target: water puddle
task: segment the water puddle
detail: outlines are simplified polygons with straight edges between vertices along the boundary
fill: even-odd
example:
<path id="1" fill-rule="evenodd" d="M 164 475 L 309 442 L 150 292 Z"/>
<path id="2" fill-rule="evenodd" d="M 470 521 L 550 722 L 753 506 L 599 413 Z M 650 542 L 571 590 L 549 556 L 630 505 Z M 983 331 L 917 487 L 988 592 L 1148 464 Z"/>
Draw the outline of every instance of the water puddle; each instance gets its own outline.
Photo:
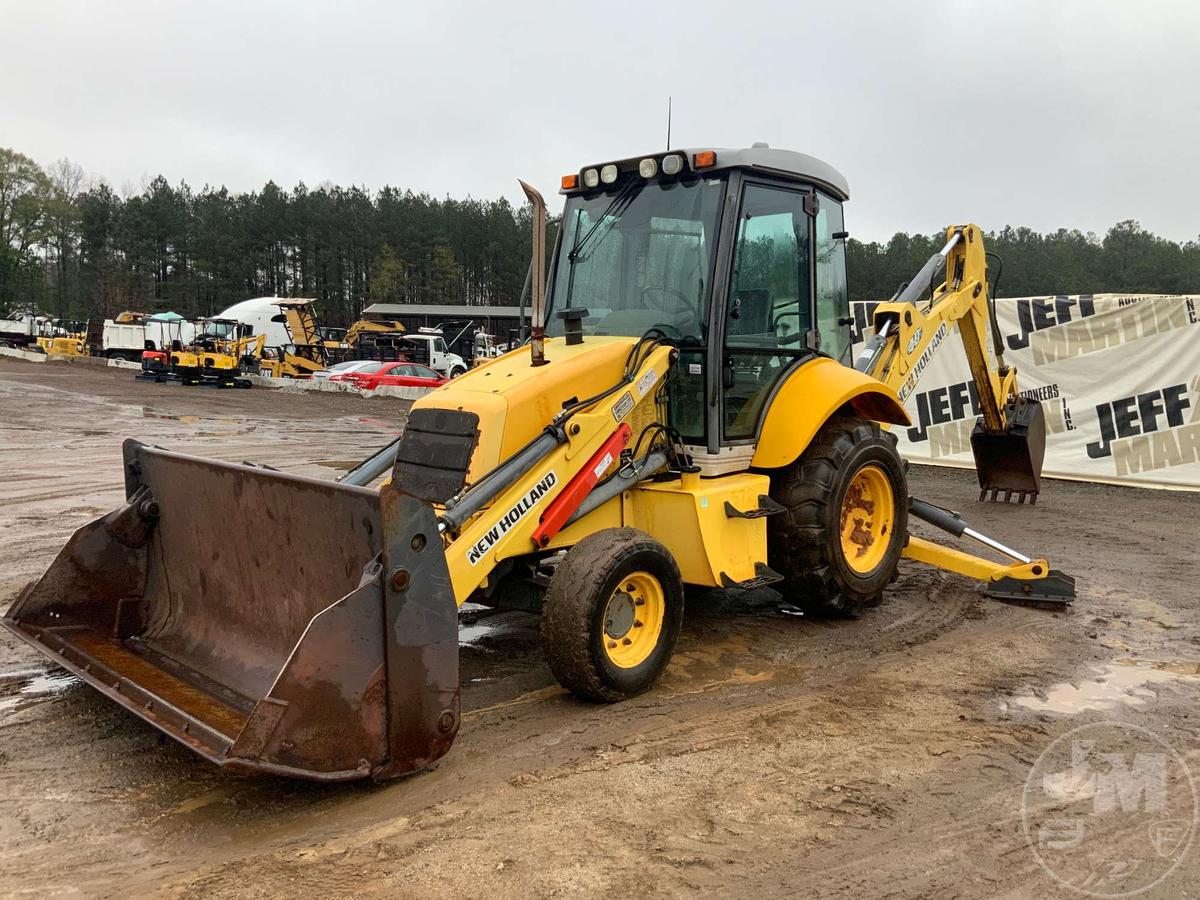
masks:
<path id="1" fill-rule="evenodd" d="M 66 673 L 42 670 L 30 670 L 0 674 L 0 714 L 15 712 L 28 706 L 51 699 L 81 682 L 77 677 Z"/>
<path id="2" fill-rule="evenodd" d="M 459 633 L 459 642 L 460 646 L 469 646 L 477 644 L 485 638 L 494 634 L 497 630 L 496 626 L 488 623 L 460 626 Z"/>
<path id="3" fill-rule="evenodd" d="M 1097 676 L 1090 680 L 1057 684 L 1045 690 L 1035 690 L 1032 695 L 1015 698 L 1014 702 L 1021 707 L 1035 711 L 1069 715 L 1087 711 L 1108 711 L 1124 706 L 1142 706 L 1157 699 L 1156 684 L 1177 683 L 1184 679 L 1200 675 L 1200 662 L 1121 659 L 1095 671 Z"/>
<path id="4" fill-rule="evenodd" d="M 227 424 L 246 424 L 245 418 L 205 416 L 189 414 L 175 414 L 159 412 L 149 407 L 142 407 L 142 418 L 148 418 L 182 422 L 188 424 L 193 424 L 203 422 L 217 422 Z"/>
<path id="5" fill-rule="evenodd" d="M 460 622 L 459 633 L 459 646 L 487 650 L 492 638 L 527 637 L 531 629 L 536 630 L 537 618 L 531 614 L 512 610 L 490 611 L 483 615 L 469 615 Z"/>
<path id="6" fill-rule="evenodd" d="M 347 471 L 358 465 L 363 460 L 350 460 L 328 459 L 326 460 L 315 460 L 316 465 L 335 469 L 343 471 Z"/>

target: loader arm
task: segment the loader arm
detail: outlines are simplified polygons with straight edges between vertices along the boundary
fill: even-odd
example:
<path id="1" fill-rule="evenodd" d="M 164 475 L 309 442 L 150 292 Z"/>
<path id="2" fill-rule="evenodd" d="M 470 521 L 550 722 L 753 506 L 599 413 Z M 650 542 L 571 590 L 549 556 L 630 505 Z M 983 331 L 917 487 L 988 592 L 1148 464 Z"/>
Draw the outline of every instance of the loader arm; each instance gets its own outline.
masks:
<path id="1" fill-rule="evenodd" d="M 483 586 L 496 566 L 505 560 L 544 549 L 549 541 L 539 530 L 552 510 L 565 519 L 574 514 L 587 493 L 579 488 L 587 475 L 593 483 L 619 466 L 619 451 L 630 431 L 629 420 L 648 404 L 656 408 L 652 418 L 666 420 L 659 393 L 676 352 L 671 346 L 655 344 L 626 374 L 625 379 L 598 399 L 558 416 L 534 441 L 440 509 L 445 554 L 456 601 L 461 606 L 477 588 Z"/>
<path id="2" fill-rule="evenodd" d="M 855 368 L 893 388 L 902 402 L 913 393 L 935 354 L 940 350 L 956 324 L 977 393 L 980 415 L 972 440 L 982 498 L 990 491 L 994 500 L 1002 490 L 1006 499 L 1015 492 L 1020 502 L 1038 497 L 1045 433 L 1040 404 L 1017 393 L 1016 368 L 1004 364 L 1000 342 L 989 343 L 989 325 L 995 328 L 989 302 L 987 262 L 982 234 L 977 225 L 969 224 L 947 228 L 947 243 L 891 301 L 879 304 L 872 315 L 875 331 L 855 362 Z M 931 298 L 924 306 L 917 301 L 930 289 Z"/>

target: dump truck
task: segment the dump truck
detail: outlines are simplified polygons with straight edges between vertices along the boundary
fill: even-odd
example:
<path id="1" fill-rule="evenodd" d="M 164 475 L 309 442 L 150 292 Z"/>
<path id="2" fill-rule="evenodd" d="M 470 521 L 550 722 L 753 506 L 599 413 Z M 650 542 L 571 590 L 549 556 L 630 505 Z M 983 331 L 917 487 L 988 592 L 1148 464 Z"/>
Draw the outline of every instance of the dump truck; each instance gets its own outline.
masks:
<path id="1" fill-rule="evenodd" d="M 27 349 L 32 346 L 36 346 L 39 338 L 53 336 L 54 332 L 54 320 L 48 316 L 40 314 L 31 308 L 26 310 L 13 310 L 0 317 L 0 347 L 7 347 L 17 349 Z"/>
<path id="2" fill-rule="evenodd" d="M 128 439 L 124 446 L 125 504 L 77 531 L 41 579 L 24 591 L 2 621 L 9 630 L 116 702 L 220 767 L 326 781 L 391 778 L 427 768 L 448 751 L 459 729 L 458 610 L 466 601 L 539 612 L 543 650 L 557 681 L 582 699 L 613 703 L 649 689 L 669 662 L 684 618 L 684 586 L 724 589 L 772 588 L 808 613 L 853 617 L 880 603 L 903 556 L 978 580 L 989 596 L 1058 608 L 1074 597 L 1074 580 L 1034 553 L 1026 555 L 970 528 L 962 515 L 909 495 L 905 463 L 888 428 L 910 423 L 902 399 L 956 329 L 972 363 L 983 410 L 973 444 L 982 491 L 1037 498 L 1044 436 L 1039 406 L 1016 393 L 1016 373 L 985 338 L 993 324 L 983 235 L 973 223 L 950 226 L 945 246 L 907 287 L 874 311 L 874 335 L 855 366 L 843 364 L 849 340 L 843 213 L 849 185 L 834 167 L 804 154 L 759 146 L 744 149 L 683 149 L 588 165 L 562 178 L 564 210 L 546 284 L 534 278 L 530 343 L 469 371 L 414 403 L 402 436 L 335 482 L 198 457 Z M 916 518 L 985 546 L 998 560 L 919 538 L 908 526 Z M 545 201 L 526 184 L 534 209 L 533 272 L 544 272 Z M 277 525 L 265 540 L 262 515 Z"/>

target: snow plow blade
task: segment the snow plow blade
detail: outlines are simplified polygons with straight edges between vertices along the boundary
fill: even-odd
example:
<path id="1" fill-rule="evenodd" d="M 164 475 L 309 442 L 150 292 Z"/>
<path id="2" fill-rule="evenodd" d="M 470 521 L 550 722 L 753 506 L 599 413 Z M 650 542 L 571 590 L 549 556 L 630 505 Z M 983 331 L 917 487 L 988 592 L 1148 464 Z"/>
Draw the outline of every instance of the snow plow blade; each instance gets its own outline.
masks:
<path id="1" fill-rule="evenodd" d="M 250 466 L 200 459 L 127 440 L 124 446 L 126 504 L 77 530 L 42 578 L 25 590 L 1 621 L 10 631 L 114 701 L 220 766 L 322 781 L 392 778 L 429 767 L 451 747 L 459 725 L 457 611 L 434 512 L 430 506 L 390 487 L 377 491 Z"/>
<path id="2" fill-rule="evenodd" d="M 983 500 L 990 493 L 990 499 L 1008 501 L 1014 495 L 1021 504 L 1027 499 L 1036 504 L 1045 452 L 1046 432 L 1043 412 L 1039 401 L 1023 398 L 1009 402 L 1005 410 L 1006 429 L 1000 432 L 988 432 L 980 419 L 970 437 L 980 489 L 979 499 Z"/>

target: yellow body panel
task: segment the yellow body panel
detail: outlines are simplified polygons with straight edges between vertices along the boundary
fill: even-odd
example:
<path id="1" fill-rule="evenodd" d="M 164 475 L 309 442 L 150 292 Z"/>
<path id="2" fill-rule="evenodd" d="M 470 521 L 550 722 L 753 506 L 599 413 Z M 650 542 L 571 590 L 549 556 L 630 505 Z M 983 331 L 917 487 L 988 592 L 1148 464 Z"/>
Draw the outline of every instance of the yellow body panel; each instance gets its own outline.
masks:
<path id="1" fill-rule="evenodd" d="M 644 483 L 607 502 L 558 534 L 548 549 L 568 548 L 592 532 L 615 527 L 635 527 L 648 533 L 670 550 L 678 565 L 685 583 L 718 588 L 724 584 L 722 573 L 731 581 L 743 582 L 756 577 L 756 563 L 766 563 L 766 519 L 729 517 L 724 510 L 727 501 L 740 511 L 749 511 L 759 507 L 759 497 L 769 493 L 769 477 L 757 474 L 738 473 L 705 479 L 687 475 L 667 481 Z"/>
<path id="2" fill-rule="evenodd" d="M 260 373 L 275 378 L 310 378 L 313 372 L 322 370 L 327 367 L 322 363 L 284 351 L 283 359 L 261 359 L 259 363 Z"/>
<path id="3" fill-rule="evenodd" d="M 766 563 L 766 518 L 741 518 L 728 516 L 725 509 L 726 501 L 743 513 L 759 507 L 759 497 L 769 493 L 769 478 L 765 475 L 738 473 L 709 479 L 685 475 L 682 480 L 646 483 L 630 493 L 631 514 L 625 524 L 646 531 L 666 546 L 675 558 L 685 583 L 714 587 L 722 586 L 726 581 L 743 582 L 757 577 L 756 563 Z"/>
<path id="4" fill-rule="evenodd" d="M 561 337 L 545 340 L 547 365 L 532 367 L 528 348 L 520 348 L 473 369 L 425 395 L 414 403 L 414 409 L 427 408 L 467 410 L 479 415 L 480 443 L 472 458 L 467 480 L 473 482 L 527 443 L 545 427 L 571 398 L 585 399 L 600 393 L 620 380 L 626 359 L 635 339 L 624 337 L 590 337 L 581 344 L 569 347 Z M 667 367 L 660 363 L 656 383 L 660 383 Z"/>
<path id="5" fill-rule="evenodd" d="M 860 417 L 889 424 L 910 425 L 910 419 L 894 390 L 875 379 L 826 357 L 821 357 L 804 364 L 789 376 L 772 399 L 751 463 L 757 468 L 777 468 L 791 463 L 803 452 L 822 425 L 842 406 L 850 404 Z"/>
<path id="6" fill-rule="evenodd" d="M 48 356 L 79 357 L 88 355 L 85 344 L 79 337 L 39 337 L 36 342 Z"/>
<path id="7" fill-rule="evenodd" d="M 207 371 L 229 371 L 237 368 L 237 358 L 218 352 L 202 352 L 199 356 L 200 366 Z"/>

